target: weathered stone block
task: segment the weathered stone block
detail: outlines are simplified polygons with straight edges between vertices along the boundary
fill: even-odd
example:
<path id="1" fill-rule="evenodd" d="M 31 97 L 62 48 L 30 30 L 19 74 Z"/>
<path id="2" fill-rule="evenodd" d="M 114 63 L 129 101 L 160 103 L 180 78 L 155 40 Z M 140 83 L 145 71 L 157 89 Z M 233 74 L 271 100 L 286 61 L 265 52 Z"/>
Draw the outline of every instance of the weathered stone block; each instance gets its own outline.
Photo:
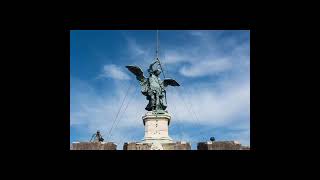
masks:
<path id="1" fill-rule="evenodd" d="M 184 142 L 177 142 L 173 143 L 163 143 L 162 145 L 164 150 L 191 150 L 191 146 L 190 143 Z"/>
<path id="2" fill-rule="evenodd" d="M 163 114 L 155 114 L 152 112 L 148 112 L 142 117 L 145 128 L 145 134 L 142 143 L 152 143 L 156 141 L 158 142 L 165 143 L 173 143 L 173 141 L 171 137 L 169 136 L 168 127 L 170 123 L 171 118 L 170 114 L 166 112 Z"/>
<path id="3" fill-rule="evenodd" d="M 147 143 L 137 143 L 134 142 L 130 143 L 124 143 L 123 150 L 150 150 L 151 148 L 151 144 Z"/>
<path id="4" fill-rule="evenodd" d="M 210 141 L 206 142 L 199 142 L 197 146 L 197 149 L 200 150 L 247 150 L 251 148 L 243 146 L 239 143 L 235 141 L 215 141 L 213 142 Z"/>
<path id="5" fill-rule="evenodd" d="M 72 146 L 71 150 L 116 150 L 117 146 L 117 145 L 111 142 L 75 142 L 71 144 L 73 145 Z"/>
<path id="6" fill-rule="evenodd" d="M 191 150 L 191 146 L 190 143 L 184 142 L 176 142 L 174 143 L 161 143 L 161 150 Z M 134 142 L 130 143 L 125 143 L 123 147 L 123 150 L 154 150 L 153 145 L 152 143 L 139 143 Z M 160 150 L 159 148 L 158 150 Z"/>

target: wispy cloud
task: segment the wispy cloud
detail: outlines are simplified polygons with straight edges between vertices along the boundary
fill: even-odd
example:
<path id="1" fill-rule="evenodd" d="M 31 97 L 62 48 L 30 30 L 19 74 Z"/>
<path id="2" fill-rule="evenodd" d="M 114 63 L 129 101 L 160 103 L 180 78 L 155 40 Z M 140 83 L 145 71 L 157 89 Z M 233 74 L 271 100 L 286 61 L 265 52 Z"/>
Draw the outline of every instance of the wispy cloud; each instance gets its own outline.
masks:
<path id="1" fill-rule="evenodd" d="M 249 68 L 250 54 L 250 49 L 249 38 L 244 41 L 236 41 L 234 37 L 222 38 L 221 37 L 224 31 L 218 31 L 214 33 L 210 33 L 207 31 L 191 31 L 186 35 L 190 35 L 194 37 L 192 41 L 182 46 L 183 47 L 174 48 L 166 47 L 170 50 L 164 51 L 164 56 L 163 63 L 171 65 L 179 64 L 178 71 L 181 75 L 188 77 L 197 77 L 215 75 L 218 73 L 227 72 L 236 72 L 243 71 L 248 72 Z"/>
<path id="2" fill-rule="evenodd" d="M 127 38 L 128 47 L 130 52 L 135 55 L 137 56 L 142 55 L 146 55 L 147 53 L 146 49 L 143 48 L 139 45 L 137 43 L 135 39 L 127 37 L 126 40 Z"/>
<path id="3" fill-rule="evenodd" d="M 190 52 L 187 53 L 183 51 L 179 50 L 167 50 L 169 51 L 165 51 L 164 56 L 163 63 L 170 64 L 172 64 L 184 62 L 190 62 L 193 60 L 189 58 L 193 56 L 190 55 Z"/>
<path id="4" fill-rule="evenodd" d="M 195 89 L 193 84 L 185 88 L 181 87 L 177 87 L 176 89 L 168 90 L 168 108 L 174 115 L 174 117 L 184 122 L 194 123 L 196 122 L 202 125 L 209 125 L 214 127 L 227 125 L 236 121 L 244 121 L 241 123 L 249 124 L 250 102 L 250 85 L 248 81 L 236 82 L 232 81 L 224 85 L 219 85 L 219 87 L 215 87 L 215 85 L 211 85 L 207 84 L 205 88 Z"/>
<path id="5" fill-rule="evenodd" d="M 114 64 L 107 64 L 109 65 L 105 65 L 104 64 L 103 69 L 102 73 L 97 77 L 100 78 L 111 78 L 121 80 L 128 80 L 130 79 L 130 75 L 129 77 L 128 74 L 123 71 L 123 69 L 118 66 Z"/>
<path id="6" fill-rule="evenodd" d="M 126 39 L 128 56 L 127 58 L 131 60 L 134 63 L 142 67 L 147 67 L 150 62 L 154 60 L 155 56 L 155 52 L 154 48 L 150 46 L 151 45 L 147 43 L 141 44 L 139 44 L 136 39 L 127 35 L 126 34 L 125 39 Z"/>
<path id="7" fill-rule="evenodd" d="M 200 61 L 199 63 L 187 66 L 183 66 L 180 70 L 179 72 L 183 75 L 189 77 L 195 77 L 209 75 L 213 74 L 217 75 L 216 74 L 230 70 L 232 67 L 232 63 L 227 59 L 217 59 L 219 60 L 214 60 Z"/>

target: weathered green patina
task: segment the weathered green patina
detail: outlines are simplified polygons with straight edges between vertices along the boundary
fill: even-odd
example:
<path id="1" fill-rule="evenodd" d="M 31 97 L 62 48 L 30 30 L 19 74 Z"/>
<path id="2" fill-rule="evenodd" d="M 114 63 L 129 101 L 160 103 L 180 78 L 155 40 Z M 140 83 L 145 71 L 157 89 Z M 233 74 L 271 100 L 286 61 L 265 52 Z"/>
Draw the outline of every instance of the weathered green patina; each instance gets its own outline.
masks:
<path id="1" fill-rule="evenodd" d="M 166 96 L 166 92 L 165 88 L 169 85 L 174 86 L 180 86 L 174 79 L 166 78 L 162 81 L 160 78 L 161 71 L 157 66 L 161 67 L 159 59 L 157 57 L 157 60 L 151 64 L 150 65 L 148 70 L 149 74 L 148 78 L 144 77 L 143 72 L 138 66 L 126 66 L 130 72 L 131 72 L 135 75 L 141 86 L 141 92 L 146 98 L 149 102 L 145 109 L 148 111 L 153 111 L 156 113 L 164 113 L 167 107 Z"/>

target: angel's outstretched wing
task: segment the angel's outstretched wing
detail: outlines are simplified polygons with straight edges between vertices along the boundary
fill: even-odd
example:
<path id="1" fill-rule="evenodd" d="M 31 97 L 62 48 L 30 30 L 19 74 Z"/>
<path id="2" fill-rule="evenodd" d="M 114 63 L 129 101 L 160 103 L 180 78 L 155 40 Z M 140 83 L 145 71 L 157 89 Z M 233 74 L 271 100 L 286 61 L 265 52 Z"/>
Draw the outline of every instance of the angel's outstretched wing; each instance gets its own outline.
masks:
<path id="1" fill-rule="evenodd" d="M 137 66 L 126 66 L 130 72 L 131 72 L 136 76 L 137 80 L 142 81 L 146 80 L 145 79 L 144 74 L 143 76 L 143 71 Z"/>
<path id="2" fill-rule="evenodd" d="M 163 82 L 163 84 L 166 88 L 168 85 L 175 86 L 181 86 L 178 84 L 179 83 L 175 81 L 177 80 L 166 78 L 168 79 L 164 79 Z"/>

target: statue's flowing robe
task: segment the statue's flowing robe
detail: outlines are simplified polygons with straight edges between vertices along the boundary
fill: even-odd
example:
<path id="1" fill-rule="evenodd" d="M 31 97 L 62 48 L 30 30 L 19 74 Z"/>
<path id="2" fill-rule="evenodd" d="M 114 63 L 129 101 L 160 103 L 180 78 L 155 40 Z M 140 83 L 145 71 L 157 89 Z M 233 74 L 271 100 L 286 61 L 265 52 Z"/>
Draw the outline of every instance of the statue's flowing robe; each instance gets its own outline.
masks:
<path id="1" fill-rule="evenodd" d="M 147 107 L 146 106 L 146 110 L 148 110 L 152 109 L 152 106 L 158 106 L 157 110 L 158 109 L 166 109 L 167 106 L 165 101 L 164 98 L 165 95 L 164 94 L 165 92 L 163 84 L 161 80 L 156 76 L 152 74 L 151 75 L 148 79 L 148 87 L 149 85 L 146 95 L 147 93 L 147 98 L 149 101 L 149 103 Z M 144 90 L 144 87 L 143 88 Z"/>

